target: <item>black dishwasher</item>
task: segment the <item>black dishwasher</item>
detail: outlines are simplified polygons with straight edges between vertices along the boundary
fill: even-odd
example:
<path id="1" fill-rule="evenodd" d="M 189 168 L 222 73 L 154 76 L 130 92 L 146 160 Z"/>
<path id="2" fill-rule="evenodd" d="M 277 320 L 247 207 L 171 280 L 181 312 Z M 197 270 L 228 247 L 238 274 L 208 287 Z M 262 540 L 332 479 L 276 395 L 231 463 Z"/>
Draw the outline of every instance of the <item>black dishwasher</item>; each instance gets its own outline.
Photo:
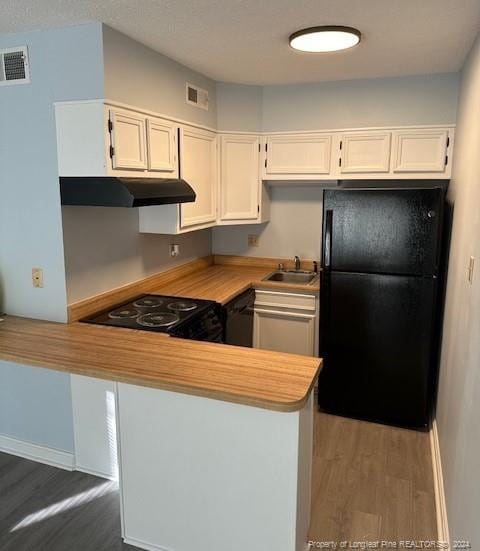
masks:
<path id="1" fill-rule="evenodd" d="M 248 347 L 252 347 L 253 335 L 253 317 L 255 294 L 254 289 L 250 289 L 224 305 L 225 325 L 225 343 L 227 344 Z"/>

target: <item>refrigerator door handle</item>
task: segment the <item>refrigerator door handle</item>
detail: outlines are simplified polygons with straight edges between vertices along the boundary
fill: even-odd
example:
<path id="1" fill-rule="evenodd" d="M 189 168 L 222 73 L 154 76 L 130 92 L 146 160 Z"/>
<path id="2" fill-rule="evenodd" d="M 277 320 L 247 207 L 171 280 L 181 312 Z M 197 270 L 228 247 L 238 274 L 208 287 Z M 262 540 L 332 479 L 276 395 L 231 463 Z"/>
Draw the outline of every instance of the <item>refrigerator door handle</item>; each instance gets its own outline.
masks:
<path id="1" fill-rule="evenodd" d="M 331 268 L 331 261 L 332 239 L 333 215 L 333 210 L 326 210 L 325 217 L 326 215 L 325 226 L 324 253 L 323 266 L 326 270 Z"/>

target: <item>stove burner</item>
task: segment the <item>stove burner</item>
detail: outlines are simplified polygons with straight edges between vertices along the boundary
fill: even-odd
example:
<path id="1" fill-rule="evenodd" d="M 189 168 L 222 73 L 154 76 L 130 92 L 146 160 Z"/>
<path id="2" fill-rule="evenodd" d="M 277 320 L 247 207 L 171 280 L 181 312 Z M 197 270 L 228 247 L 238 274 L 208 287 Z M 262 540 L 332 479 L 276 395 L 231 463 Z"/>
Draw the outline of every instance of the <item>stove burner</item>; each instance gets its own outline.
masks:
<path id="1" fill-rule="evenodd" d="M 176 302 L 169 303 L 167 306 L 168 309 L 176 311 L 190 311 L 195 309 L 199 307 L 198 306 L 197 304 L 191 301 L 174 301 Z"/>
<path id="2" fill-rule="evenodd" d="M 133 301 L 133 306 L 138 307 L 157 307 L 163 304 L 163 300 L 153 297 L 143 297 L 145 298 L 140 298 L 134 302 Z"/>
<path id="3" fill-rule="evenodd" d="M 160 312 L 156 313 L 148 313 L 141 316 L 136 319 L 137 323 L 146 327 L 163 327 L 172 325 L 179 321 L 180 317 L 175 314 L 167 312 Z"/>
<path id="4" fill-rule="evenodd" d="M 108 313 L 108 316 L 113 319 L 129 319 L 136 318 L 140 313 L 139 311 L 132 308 L 124 307 L 126 308 L 120 308 L 112 311 Z"/>

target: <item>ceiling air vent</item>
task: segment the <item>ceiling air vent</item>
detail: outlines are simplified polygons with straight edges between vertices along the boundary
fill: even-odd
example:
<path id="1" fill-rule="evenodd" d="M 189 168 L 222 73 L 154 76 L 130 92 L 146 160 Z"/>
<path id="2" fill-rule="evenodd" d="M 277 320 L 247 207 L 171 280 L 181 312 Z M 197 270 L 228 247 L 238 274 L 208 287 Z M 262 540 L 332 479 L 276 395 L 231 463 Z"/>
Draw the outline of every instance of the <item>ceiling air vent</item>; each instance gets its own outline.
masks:
<path id="1" fill-rule="evenodd" d="M 30 79 L 27 46 L 0 50 L 0 86 L 16 84 L 29 83 Z"/>
<path id="2" fill-rule="evenodd" d="M 187 83 L 186 86 L 186 103 L 190 104 L 203 109 L 208 110 L 209 99 L 209 95 L 207 90 L 203 89 L 191 84 Z"/>

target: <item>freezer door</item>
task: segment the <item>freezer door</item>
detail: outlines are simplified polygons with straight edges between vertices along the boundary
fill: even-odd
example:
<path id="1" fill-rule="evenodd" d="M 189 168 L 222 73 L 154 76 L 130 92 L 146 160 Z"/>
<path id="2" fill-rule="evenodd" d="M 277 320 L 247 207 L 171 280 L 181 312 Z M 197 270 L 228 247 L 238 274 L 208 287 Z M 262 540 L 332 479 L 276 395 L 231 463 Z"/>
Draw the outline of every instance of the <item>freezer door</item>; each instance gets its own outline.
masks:
<path id="1" fill-rule="evenodd" d="M 321 355 L 326 362 L 319 378 L 319 404 L 321 409 L 332 413 L 402 426 L 422 428 L 428 425 L 434 374 L 432 355 L 434 335 L 434 318 L 437 283 L 436 278 L 346 273 L 330 273 L 323 277 L 321 295 Z"/>
<path id="2" fill-rule="evenodd" d="M 438 189 L 364 190 L 328 190 L 324 191 L 323 244 L 323 256 L 324 266 L 333 270 L 359 272 L 419 275 L 424 274 L 436 274 L 438 270 L 440 247 L 440 236 L 443 214 L 444 190 Z"/>

